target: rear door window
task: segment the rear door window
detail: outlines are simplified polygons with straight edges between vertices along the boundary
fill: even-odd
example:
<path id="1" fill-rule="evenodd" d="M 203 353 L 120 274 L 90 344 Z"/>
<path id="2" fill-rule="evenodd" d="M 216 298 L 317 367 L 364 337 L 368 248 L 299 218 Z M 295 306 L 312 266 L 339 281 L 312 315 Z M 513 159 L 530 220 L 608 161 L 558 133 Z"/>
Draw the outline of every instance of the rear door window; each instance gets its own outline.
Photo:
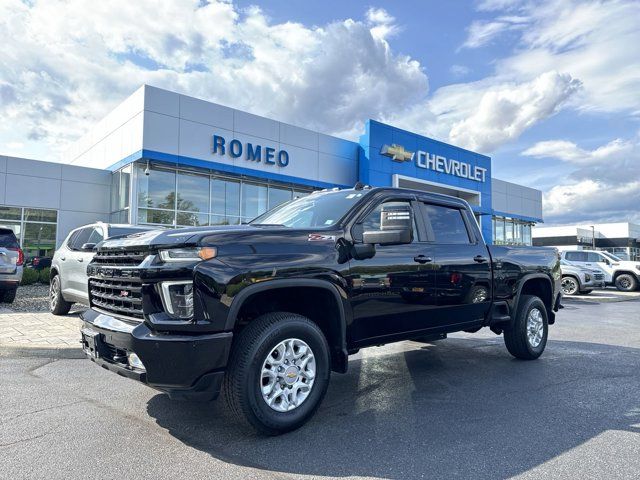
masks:
<path id="1" fill-rule="evenodd" d="M 8 229 L 0 229 L 0 247 L 15 249 L 20 248 L 16 237 L 13 231 Z"/>
<path id="2" fill-rule="evenodd" d="M 436 243 L 447 244 L 470 244 L 471 240 L 467 226 L 464 220 L 462 211 L 457 208 L 433 204 L 424 203 L 426 216 L 425 221 L 427 229 Z"/>
<path id="3" fill-rule="evenodd" d="M 565 256 L 566 260 L 577 262 L 587 262 L 587 253 L 585 252 L 573 251 L 569 252 L 566 252 Z"/>

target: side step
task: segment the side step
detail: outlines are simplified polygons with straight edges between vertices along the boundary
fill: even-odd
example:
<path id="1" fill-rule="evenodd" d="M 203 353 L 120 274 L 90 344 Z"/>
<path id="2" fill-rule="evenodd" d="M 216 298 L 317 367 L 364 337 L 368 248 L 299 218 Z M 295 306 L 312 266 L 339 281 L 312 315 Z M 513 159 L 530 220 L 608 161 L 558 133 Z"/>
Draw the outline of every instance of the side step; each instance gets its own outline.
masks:
<path id="1" fill-rule="evenodd" d="M 447 338 L 447 334 L 445 333 L 440 333 L 436 334 L 424 335 L 422 336 L 409 339 L 412 341 L 423 343 L 431 343 L 435 341 L 442 340 Z"/>
<path id="2" fill-rule="evenodd" d="M 511 322 L 511 316 L 509 311 L 509 307 L 506 301 L 501 301 L 493 303 L 489 318 L 489 327 L 498 327 L 502 326 Z"/>

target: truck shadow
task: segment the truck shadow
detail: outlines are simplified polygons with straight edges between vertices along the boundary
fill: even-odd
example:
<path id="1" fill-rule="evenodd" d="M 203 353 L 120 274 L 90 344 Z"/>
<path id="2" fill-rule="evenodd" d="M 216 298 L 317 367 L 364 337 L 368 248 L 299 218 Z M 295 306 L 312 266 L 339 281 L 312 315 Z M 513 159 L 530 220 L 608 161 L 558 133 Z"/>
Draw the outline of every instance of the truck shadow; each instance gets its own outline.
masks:
<path id="1" fill-rule="evenodd" d="M 638 349 L 577 342 L 550 342 L 544 356 L 536 362 L 516 361 L 507 354 L 500 339 L 469 339 L 455 338 L 436 345 L 404 344 L 415 349 L 380 355 L 375 349 L 351 362 L 348 375 L 334 375 L 324 402 L 313 419 L 299 430 L 279 437 L 263 437 L 239 426 L 226 410 L 222 401 L 207 404 L 177 403 L 160 394 L 150 400 L 146 409 L 158 424 L 183 443 L 227 462 L 278 472 L 336 477 L 363 476 L 400 479 L 427 476 L 438 478 L 508 478 L 541 465 L 609 430 L 623 430 L 640 434 L 640 400 L 637 394 L 640 384 L 640 353 Z"/>

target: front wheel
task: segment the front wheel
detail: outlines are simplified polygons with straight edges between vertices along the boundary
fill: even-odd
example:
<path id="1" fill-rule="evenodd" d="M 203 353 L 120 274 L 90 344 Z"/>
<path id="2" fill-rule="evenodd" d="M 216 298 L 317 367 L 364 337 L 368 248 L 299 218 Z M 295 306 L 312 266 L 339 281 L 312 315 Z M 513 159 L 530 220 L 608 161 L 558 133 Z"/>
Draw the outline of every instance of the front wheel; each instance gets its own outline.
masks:
<path id="1" fill-rule="evenodd" d="M 563 276 L 561 284 L 563 294 L 568 295 L 576 295 L 579 291 L 579 286 L 578 282 L 574 277 L 568 276 Z"/>
<path id="2" fill-rule="evenodd" d="M 511 326 L 504 331 L 504 338 L 505 344 L 508 350 L 514 357 L 525 360 L 532 360 L 538 358 L 543 352 L 546 346 L 548 334 L 548 321 L 546 308 L 540 297 L 529 295 L 521 295 L 519 302 L 516 317 L 513 321 Z"/>
<path id="3" fill-rule="evenodd" d="M 299 428 L 315 413 L 326 392 L 330 376 L 330 357 L 328 344 L 320 328 L 308 318 L 296 314 L 277 312 L 264 315 L 254 320 L 241 331 L 234 343 L 223 385 L 224 394 L 228 407 L 239 419 L 248 423 L 261 433 L 275 435 Z"/>
<path id="4" fill-rule="evenodd" d="M 631 274 L 621 274 L 616 277 L 615 284 L 616 288 L 620 291 L 629 292 L 635 291 L 638 283 L 635 277 Z"/>
<path id="5" fill-rule="evenodd" d="M 49 300 L 49 309 L 52 314 L 57 315 L 64 315 L 68 314 L 71 308 L 72 303 L 65 301 L 62 295 L 61 290 L 61 284 L 59 275 L 56 274 L 50 281 Z"/>

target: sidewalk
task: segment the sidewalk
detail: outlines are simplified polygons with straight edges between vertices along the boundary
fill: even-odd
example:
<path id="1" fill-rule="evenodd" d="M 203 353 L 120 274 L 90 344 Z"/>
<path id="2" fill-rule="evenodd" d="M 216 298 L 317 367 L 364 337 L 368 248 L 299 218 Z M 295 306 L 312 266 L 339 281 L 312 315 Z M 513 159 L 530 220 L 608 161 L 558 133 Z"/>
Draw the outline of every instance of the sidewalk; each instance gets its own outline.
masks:
<path id="1" fill-rule="evenodd" d="M 80 321 L 78 311 L 65 316 L 55 316 L 47 312 L 27 313 L 15 312 L 10 309 L 0 307 L 0 356 L 13 355 L 46 356 L 60 358 L 79 358 L 83 357 L 79 341 L 80 336 L 79 331 Z"/>
<path id="2" fill-rule="evenodd" d="M 585 295 L 563 296 L 563 302 L 568 301 L 600 303 L 607 303 L 620 302 L 640 299 L 640 291 L 630 292 L 622 292 L 612 288 L 608 288 L 604 289 L 596 289 L 591 294 Z"/>

